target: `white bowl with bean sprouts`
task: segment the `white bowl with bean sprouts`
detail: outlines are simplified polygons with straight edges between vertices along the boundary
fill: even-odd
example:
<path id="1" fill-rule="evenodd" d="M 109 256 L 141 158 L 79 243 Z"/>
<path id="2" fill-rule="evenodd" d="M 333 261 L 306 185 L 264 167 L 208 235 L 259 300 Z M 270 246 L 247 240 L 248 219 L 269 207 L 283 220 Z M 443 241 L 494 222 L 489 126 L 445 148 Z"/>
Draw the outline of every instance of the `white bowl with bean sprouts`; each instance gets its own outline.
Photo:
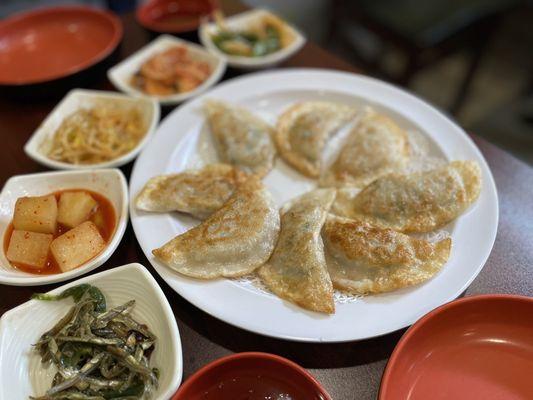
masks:
<path id="1" fill-rule="evenodd" d="M 34 133 L 24 147 L 26 154 L 38 163 L 54 169 L 86 169 L 119 167 L 133 160 L 152 136 L 160 119 L 160 108 L 157 102 L 149 98 L 133 97 L 113 92 L 75 89 L 68 93 L 46 118 Z"/>

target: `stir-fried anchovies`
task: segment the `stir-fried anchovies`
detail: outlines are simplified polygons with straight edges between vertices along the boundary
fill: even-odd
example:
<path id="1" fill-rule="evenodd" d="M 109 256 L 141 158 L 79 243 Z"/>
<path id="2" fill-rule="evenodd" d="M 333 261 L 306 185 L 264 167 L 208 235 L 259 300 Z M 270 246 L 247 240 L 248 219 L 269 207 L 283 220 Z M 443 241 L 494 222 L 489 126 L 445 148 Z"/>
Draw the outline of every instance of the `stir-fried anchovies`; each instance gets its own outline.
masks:
<path id="1" fill-rule="evenodd" d="M 53 363 L 58 371 L 54 377 L 51 388 L 42 396 L 29 398 L 33 400 L 129 400 L 148 399 L 157 387 L 159 372 L 156 368 L 149 368 L 149 360 L 157 339 L 147 326 L 139 323 L 132 318 L 130 314 L 136 303 L 132 300 L 106 311 L 106 299 L 99 289 L 86 283 L 68 289 L 58 295 L 36 294 L 32 298 L 40 300 L 54 301 L 72 297 L 76 303 L 53 328 L 43 334 L 34 346 L 36 351 L 40 354 L 42 363 Z"/>
<path id="2" fill-rule="evenodd" d="M 65 390 L 70 388 L 75 385 L 87 375 L 93 371 L 97 367 L 101 361 L 105 353 L 99 353 L 94 357 L 87 362 L 79 371 L 79 372 L 72 377 L 53 387 L 46 392 L 47 396 L 51 396 Z"/>
<path id="3" fill-rule="evenodd" d="M 93 325 L 96 329 L 107 326 L 108 322 L 112 320 L 119 315 L 124 313 L 125 314 L 130 313 L 135 304 L 135 300 L 131 300 L 124 304 L 114 308 L 99 315 Z"/>
<path id="4" fill-rule="evenodd" d="M 91 344 L 103 346 L 111 345 L 120 346 L 124 344 L 124 340 L 120 339 L 93 337 L 75 337 L 63 336 L 59 336 L 54 339 L 58 342 L 75 342 Z"/>

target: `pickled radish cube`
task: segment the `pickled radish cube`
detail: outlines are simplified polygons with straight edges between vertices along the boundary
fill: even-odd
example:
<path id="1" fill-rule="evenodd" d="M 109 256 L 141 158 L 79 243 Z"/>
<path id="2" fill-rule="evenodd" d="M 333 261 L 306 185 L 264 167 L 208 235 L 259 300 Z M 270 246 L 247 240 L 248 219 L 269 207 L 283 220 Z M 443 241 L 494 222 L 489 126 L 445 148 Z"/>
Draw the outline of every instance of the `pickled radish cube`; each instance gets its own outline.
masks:
<path id="1" fill-rule="evenodd" d="M 50 245 L 53 239 L 53 235 L 49 234 L 39 233 L 21 230 L 13 230 L 10 240 L 6 256 L 10 262 L 19 263 L 37 269 L 41 269 L 46 266 Z"/>
<path id="2" fill-rule="evenodd" d="M 96 225 L 100 232 L 106 232 L 107 226 L 104 213 L 103 212 L 101 208 L 99 208 L 91 217 L 91 221 Z"/>
<path id="3" fill-rule="evenodd" d="M 66 227 L 73 228 L 88 220 L 93 210 L 97 205 L 97 203 L 91 195 L 86 192 L 78 191 L 80 192 L 63 192 L 60 196 L 58 210 L 58 215 L 57 219 L 59 223 L 66 226 Z"/>
<path id="4" fill-rule="evenodd" d="M 58 212 L 57 202 L 54 195 L 46 195 L 48 196 L 30 197 L 23 197 L 16 200 L 13 223 L 15 229 L 19 230 L 43 233 L 54 233 L 56 229 L 57 216 Z"/>
<path id="5" fill-rule="evenodd" d="M 70 230 L 53 240 L 50 247 L 53 257 L 63 272 L 69 271 L 83 264 L 93 258 L 104 249 L 106 244 L 94 223 L 90 221 L 87 221 Z"/>

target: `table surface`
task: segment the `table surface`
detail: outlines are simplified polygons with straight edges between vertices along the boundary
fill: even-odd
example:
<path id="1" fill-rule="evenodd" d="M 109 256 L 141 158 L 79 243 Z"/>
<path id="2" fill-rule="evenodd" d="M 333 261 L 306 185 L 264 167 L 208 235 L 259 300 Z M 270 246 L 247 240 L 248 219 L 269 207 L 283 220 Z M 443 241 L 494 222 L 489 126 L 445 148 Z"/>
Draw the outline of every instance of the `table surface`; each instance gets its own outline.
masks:
<path id="1" fill-rule="evenodd" d="M 338 344 L 306 344 L 268 338 L 239 329 L 214 318 L 192 305 L 178 295 L 156 274 L 137 243 L 130 223 L 121 244 L 110 259 L 99 271 L 132 262 L 139 262 L 148 268 L 162 287 L 172 307 L 179 326 L 183 348 L 184 380 L 201 366 L 220 357 L 234 352 L 253 351 L 271 352 L 288 358 L 308 368 L 326 388 L 334 399 L 376 399 L 382 372 L 387 360 L 403 331 L 396 332 L 376 339 Z M 499 195 L 500 217 L 497 237 L 491 254 L 484 268 L 466 292 L 466 295 L 486 293 L 511 293 L 532 296 L 533 292 L 533 278 L 530 269 L 533 265 L 533 169 L 502 150 L 474 135 L 473 138 L 487 160 L 495 179 Z M 38 172 L 46 170 L 28 158 L 23 151 L 23 146 L 32 133 L 55 105 L 56 101 L 26 102 L 16 102 L 0 99 L 0 135 L 2 139 L 0 163 L 0 184 L 14 175 Z M 282 67 L 304 67 L 327 68 L 355 72 L 359 72 L 352 66 L 309 42 L 301 51 L 287 62 Z M 124 27 L 124 40 L 120 50 L 120 58 L 126 57 L 149 41 L 151 36 L 137 25 L 132 15 L 123 16 Z M 0 286 L 0 315 L 27 300 L 33 292 L 50 290 L 58 284 L 38 287 L 22 287 Z M 102 81 L 90 87 L 110 89 L 109 83 L 102 76 Z M 229 70 L 224 78 L 238 75 L 236 71 Z M 130 164 L 122 168 L 128 177 L 131 169 Z M 230 4 L 229 14 L 238 9 Z"/>

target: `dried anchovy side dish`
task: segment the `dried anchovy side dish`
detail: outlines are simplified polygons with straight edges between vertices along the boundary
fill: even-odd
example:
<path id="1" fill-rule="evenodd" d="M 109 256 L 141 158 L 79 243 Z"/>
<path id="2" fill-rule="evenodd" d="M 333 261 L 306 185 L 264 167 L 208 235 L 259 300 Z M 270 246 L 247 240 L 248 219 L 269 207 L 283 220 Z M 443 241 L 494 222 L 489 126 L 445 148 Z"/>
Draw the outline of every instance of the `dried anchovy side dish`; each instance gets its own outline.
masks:
<path id="1" fill-rule="evenodd" d="M 43 396 L 29 398 L 33 400 L 67 400 L 148 399 L 157 387 L 159 370 L 149 367 L 149 361 L 155 345 L 156 337 L 146 326 L 135 321 L 130 314 L 135 305 L 135 300 L 131 300 L 124 304 L 108 310 L 105 297 L 97 287 L 85 283 L 68 289 L 58 295 L 34 294 L 31 299 L 55 301 L 71 297 L 76 303 L 55 326 L 43 334 L 34 346 L 35 350 L 40 354 L 42 364 L 54 364 L 58 371 L 53 379 L 52 386 Z"/>

